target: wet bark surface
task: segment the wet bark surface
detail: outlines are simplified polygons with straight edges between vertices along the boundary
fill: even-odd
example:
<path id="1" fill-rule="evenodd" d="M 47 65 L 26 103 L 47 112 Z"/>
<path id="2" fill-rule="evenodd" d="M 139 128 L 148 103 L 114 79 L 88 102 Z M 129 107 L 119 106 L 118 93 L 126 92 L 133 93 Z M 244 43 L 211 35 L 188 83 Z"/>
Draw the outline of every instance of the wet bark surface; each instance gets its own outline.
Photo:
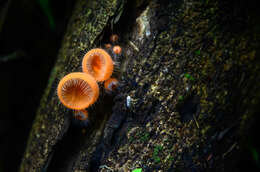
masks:
<path id="1" fill-rule="evenodd" d="M 61 47 L 57 62 L 52 72 L 49 83 L 41 102 L 30 136 L 21 166 L 20 171 L 130 171 L 140 167 L 144 171 L 219 171 L 238 171 L 240 145 L 245 138 L 245 134 L 253 121 L 259 104 L 259 60 L 257 59 L 259 43 L 259 34 L 255 31 L 259 25 L 248 15 L 248 11 L 243 11 L 240 3 L 231 7 L 229 3 L 221 3 L 214 1 L 177 0 L 173 1 L 104 1 L 91 2 L 79 1 L 76 6 Z M 116 63 L 116 69 L 113 74 L 120 82 L 118 89 L 114 95 L 109 95 L 102 91 L 97 103 L 89 109 L 89 125 L 82 128 L 72 117 L 72 112 L 59 103 L 56 93 L 56 89 L 59 79 L 70 72 L 81 71 L 80 65 L 83 55 L 92 48 L 102 46 L 109 41 L 109 36 L 113 33 L 117 33 L 120 38 L 117 43 L 121 46 L 123 51 L 121 55 L 115 55 L 108 50 Z M 100 84 L 101 91 L 103 86 Z"/>

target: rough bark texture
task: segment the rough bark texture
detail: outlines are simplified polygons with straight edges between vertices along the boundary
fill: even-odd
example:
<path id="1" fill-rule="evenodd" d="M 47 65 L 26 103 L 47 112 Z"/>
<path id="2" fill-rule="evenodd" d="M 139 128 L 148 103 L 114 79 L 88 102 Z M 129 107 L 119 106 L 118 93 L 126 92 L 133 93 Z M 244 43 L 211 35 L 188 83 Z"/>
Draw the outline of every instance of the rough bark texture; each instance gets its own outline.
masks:
<path id="1" fill-rule="evenodd" d="M 204 170 L 229 171 L 236 166 L 231 164 L 225 166 L 240 153 L 239 144 L 243 139 L 244 133 L 254 118 L 259 102 L 259 60 L 256 58 L 259 38 L 252 24 L 253 20 L 240 13 L 240 8 L 235 6 L 233 11 L 217 1 L 176 0 L 172 1 L 137 1 L 109 0 L 87 1 L 79 0 L 76 6 L 61 47 L 57 62 L 54 68 L 33 125 L 25 154 L 21 164 L 20 171 L 37 171 L 41 170 L 58 171 L 130 171 L 140 167 L 144 171 L 200 171 Z M 120 80 L 120 85 L 114 97 L 102 93 L 97 104 L 89 110 L 90 118 L 90 124 L 83 129 L 71 126 L 71 111 L 60 104 L 55 91 L 59 79 L 70 72 L 80 71 L 80 66 L 83 55 L 90 49 L 107 43 L 109 35 L 116 31 L 120 37 L 119 43 L 124 51 L 121 56 L 112 55 L 118 62 L 117 70 L 112 74 Z"/>

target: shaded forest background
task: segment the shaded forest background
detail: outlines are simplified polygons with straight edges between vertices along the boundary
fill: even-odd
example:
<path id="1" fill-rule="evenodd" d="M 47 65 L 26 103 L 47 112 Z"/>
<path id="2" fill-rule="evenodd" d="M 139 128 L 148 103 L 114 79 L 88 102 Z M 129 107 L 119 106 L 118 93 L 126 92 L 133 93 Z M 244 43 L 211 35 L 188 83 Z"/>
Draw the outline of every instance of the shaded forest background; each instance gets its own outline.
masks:
<path id="1" fill-rule="evenodd" d="M 0 68 L 1 80 L 0 89 L 1 87 L 0 98 L 1 105 L 0 112 L 0 171 L 17 171 L 24 151 L 31 126 L 35 116 L 36 110 L 47 83 L 50 72 L 54 64 L 66 26 L 73 8 L 74 1 L 66 0 L 61 3 L 59 1 L 37 0 L 0 0 Z"/>
<path id="2" fill-rule="evenodd" d="M 1 106 L 0 111 L 0 172 L 5 171 L 17 171 L 23 155 L 31 126 L 42 95 L 47 84 L 50 72 L 55 62 L 63 35 L 66 30 L 66 26 L 73 9 L 73 1 L 66 0 L 61 3 L 57 1 L 47 0 L 24 0 L 18 1 L 5 0 L 0 2 L 0 64 L 1 82 L 0 86 L 1 90 L 0 97 Z M 243 154 L 239 155 L 241 159 L 239 163 L 244 170 L 250 168 L 255 170 L 259 168 L 259 142 L 257 142 L 259 127 L 259 117 L 249 128 L 248 139 L 241 144 Z M 256 8 L 256 1 L 232 1 L 231 0 L 222 4 L 223 12 L 238 13 L 243 17 L 248 16 L 257 19 L 254 21 L 259 21 L 259 13 Z M 239 28 L 234 28 L 235 31 L 242 29 L 247 29 L 242 26 Z"/>

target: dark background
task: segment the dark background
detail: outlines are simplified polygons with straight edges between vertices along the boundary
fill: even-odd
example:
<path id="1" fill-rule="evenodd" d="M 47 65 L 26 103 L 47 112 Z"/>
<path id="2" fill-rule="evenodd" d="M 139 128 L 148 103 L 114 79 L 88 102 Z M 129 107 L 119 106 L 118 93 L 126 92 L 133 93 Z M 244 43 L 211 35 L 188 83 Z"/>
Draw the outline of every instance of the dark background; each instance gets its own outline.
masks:
<path id="1" fill-rule="evenodd" d="M 55 1 L 51 0 L 0 0 L 0 24 L 3 20 L 2 28 L 0 25 L 0 72 L 1 76 L 0 81 L 0 166 L 0 172 L 18 171 L 19 165 L 24 152 L 30 129 L 33 121 L 42 95 L 47 84 L 50 72 L 55 62 L 64 32 L 66 31 L 67 23 L 71 14 L 74 5 L 72 0 Z"/>
<path id="2" fill-rule="evenodd" d="M 0 172 L 6 172 L 17 171 L 24 152 L 30 129 L 33 121 L 42 95 L 47 84 L 50 72 L 55 62 L 63 35 L 66 30 L 66 27 L 74 5 L 73 0 L 53 1 L 55 0 L 0 0 L 0 75 L 1 73 L 0 83 Z M 241 171 L 252 169 L 251 171 L 259 171 L 259 157 L 258 132 L 260 128 L 259 117 L 250 128 L 247 139 L 240 145 L 243 153 L 238 155 L 240 158 L 238 165 L 241 167 Z M 233 4 L 241 13 L 241 15 L 249 15 L 250 10 L 256 17 L 253 9 L 256 1 L 241 1 L 231 1 L 225 4 L 232 8 Z"/>

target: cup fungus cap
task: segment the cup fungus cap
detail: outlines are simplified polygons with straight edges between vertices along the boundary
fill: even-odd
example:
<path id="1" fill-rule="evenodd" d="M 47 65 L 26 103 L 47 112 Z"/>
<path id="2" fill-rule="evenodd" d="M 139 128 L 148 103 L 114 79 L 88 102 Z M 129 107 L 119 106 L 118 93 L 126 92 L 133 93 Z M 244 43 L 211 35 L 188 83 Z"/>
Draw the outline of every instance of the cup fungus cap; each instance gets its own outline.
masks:
<path id="1" fill-rule="evenodd" d="M 85 73 L 77 72 L 73 73 L 71 73 L 67 75 L 61 79 L 58 85 L 57 92 L 59 98 L 62 104 L 68 108 L 76 110 L 81 110 L 86 108 L 93 104 L 97 99 L 99 95 L 99 89 L 98 85 L 95 80 L 92 76 Z"/>
<path id="2" fill-rule="evenodd" d="M 91 75 L 98 81 L 104 81 L 108 79 L 112 74 L 114 68 L 113 63 L 113 62 L 110 55 L 104 50 L 99 48 L 95 48 L 86 53 L 84 57 L 82 62 L 82 66 L 83 72 L 84 72 Z"/>

